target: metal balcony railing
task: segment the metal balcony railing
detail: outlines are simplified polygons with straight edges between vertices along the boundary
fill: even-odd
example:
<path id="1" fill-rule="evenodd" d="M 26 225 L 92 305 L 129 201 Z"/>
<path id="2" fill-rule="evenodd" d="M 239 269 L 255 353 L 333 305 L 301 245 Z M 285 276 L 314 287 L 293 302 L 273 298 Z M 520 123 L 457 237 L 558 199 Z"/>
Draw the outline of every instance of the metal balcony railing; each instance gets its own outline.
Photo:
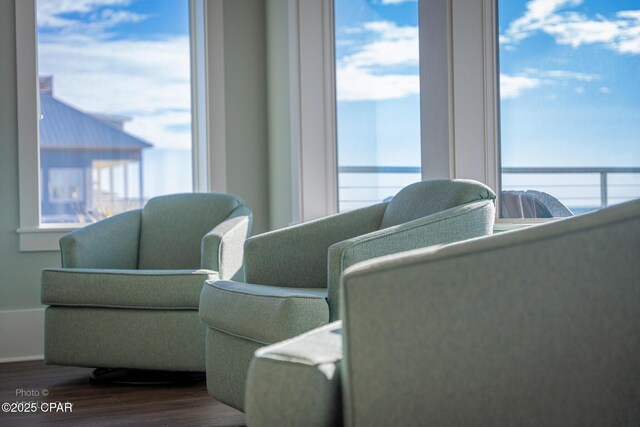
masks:
<path id="1" fill-rule="evenodd" d="M 533 189 L 546 192 L 554 196 L 575 213 L 580 213 L 601 208 L 640 197 L 640 167 L 504 167 L 502 171 L 502 190 L 522 190 Z"/>
<path id="2" fill-rule="evenodd" d="M 505 167 L 501 170 L 502 190 L 538 190 L 551 194 L 577 213 L 604 207 L 640 197 L 640 167 Z M 403 187 L 420 179 L 421 167 L 403 166 L 343 166 L 338 168 L 339 178 L 339 202 L 341 210 L 347 210 L 378 202 L 397 193 Z"/>

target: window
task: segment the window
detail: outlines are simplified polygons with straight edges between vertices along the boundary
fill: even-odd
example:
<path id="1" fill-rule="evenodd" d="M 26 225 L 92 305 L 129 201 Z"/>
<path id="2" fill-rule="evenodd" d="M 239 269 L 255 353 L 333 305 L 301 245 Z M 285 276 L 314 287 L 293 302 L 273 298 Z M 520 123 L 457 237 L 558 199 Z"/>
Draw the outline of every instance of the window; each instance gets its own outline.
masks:
<path id="1" fill-rule="evenodd" d="M 575 214 L 640 197 L 640 146 L 637 142 L 640 131 L 640 86 L 635 84 L 640 57 L 640 11 L 636 1 L 574 0 L 479 0 L 457 1 L 446 0 L 388 1 L 359 3 L 326 0 L 335 7 L 334 50 L 325 43 L 325 60 L 336 72 L 337 148 L 340 209 L 347 209 L 344 202 L 353 190 L 344 186 L 346 172 L 365 172 L 357 167 L 393 156 L 377 156 L 377 149 L 384 135 L 380 130 L 380 118 L 385 111 L 373 102 L 347 101 L 348 94 L 359 89 L 358 85 L 345 86 L 349 62 L 375 59 L 371 49 L 355 57 L 367 43 L 374 43 L 383 27 L 367 24 L 370 20 L 389 20 L 401 27 L 399 8 L 418 7 L 419 20 L 410 24 L 419 27 L 419 61 L 410 72 L 400 69 L 400 64 L 389 68 L 368 66 L 375 76 L 420 73 L 420 120 L 411 120 L 420 126 L 420 154 L 413 154 L 414 163 L 406 166 L 419 167 L 423 179 L 463 178 L 484 181 L 504 200 L 510 198 L 511 217 L 562 215 L 566 208 Z M 362 150 L 349 158 L 348 151 L 355 141 L 354 135 L 368 141 L 373 149 Z M 379 183 L 371 180 L 361 184 L 373 187 L 371 201 L 387 196 L 376 192 Z M 300 9 L 301 32 L 317 14 L 305 16 Z M 362 133 L 355 132 L 358 121 L 348 121 L 345 116 L 369 124 Z M 311 165 L 315 156 L 307 155 L 303 143 L 300 159 Z M 310 200 L 315 193 L 305 191 L 304 167 L 302 199 Z M 369 85 L 367 91 L 373 97 L 381 85 Z M 308 59 L 300 54 L 300 69 L 310 65 Z M 381 163 L 371 165 L 366 172 L 380 172 Z M 300 106 L 303 111 L 309 103 L 301 99 Z M 385 7 L 392 11 L 388 18 L 382 12 Z M 511 228 L 500 220 L 497 228 Z M 394 51 L 390 58 L 398 57 L 399 51 Z"/>
<path id="2" fill-rule="evenodd" d="M 371 2 L 364 0 L 335 0 L 334 9 L 337 151 L 338 177 L 338 211 L 344 211 L 380 202 L 395 195 L 403 186 L 421 180 L 420 103 L 418 29 L 418 2 L 394 1 Z"/>
<path id="3" fill-rule="evenodd" d="M 50 168 L 48 171 L 48 176 L 45 180 L 48 191 L 48 201 L 53 204 L 62 204 L 79 203 L 84 201 L 84 181 L 83 170 L 78 168 Z"/>
<path id="4" fill-rule="evenodd" d="M 39 156 L 43 190 L 40 194 L 40 220 L 42 224 L 93 222 L 124 211 L 141 207 L 148 198 L 163 194 L 192 191 L 189 8 L 189 0 L 168 0 L 156 2 L 130 1 L 61 2 L 57 0 L 37 0 L 37 57 L 40 88 Z"/>
<path id="5" fill-rule="evenodd" d="M 298 177 L 294 194 L 300 201 L 300 220 L 305 221 L 386 199 L 404 185 L 422 179 L 466 178 L 479 180 L 495 188 L 496 170 L 495 146 L 497 119 L 495 112 L 494 87 L 493 0 L 472 0 L 461 2 L 446 0 L 386 0 L 378 2 L 349 2 L 345 0 L 324 0 L 316 2 L 290 2 L 291 87 L 294 176 Z"/>
<path id="6" fill-rule="evenodd" d="M 636 1 L 578 0 L 553 1 L 533 0 L 500 0 L 499 5 L 499 22 L 501 142 L 500 146 L 501 218 L 542 218 L 567 216 L 586 212 L 640 197 L 640 86 L 637 82 L 640 65 L 640 8 Z"/>
<path id="7" fill-rule="evenodd" d="M 18 75 L 18 113 L 20 176 L 20 246 L 22 251 L 57 250 L 59 238 L 65 231 L 141 205 L 149 198 L 161 194 L 190 191 L 226 191 L 224 158 L 225 140 L 223 83 L 222 1 L 187 0 L 62 2 L 53 0 L 16 1 L 16 44 Z M 215 124 L 214 132 L 209 132 L 209 123 Z"/>

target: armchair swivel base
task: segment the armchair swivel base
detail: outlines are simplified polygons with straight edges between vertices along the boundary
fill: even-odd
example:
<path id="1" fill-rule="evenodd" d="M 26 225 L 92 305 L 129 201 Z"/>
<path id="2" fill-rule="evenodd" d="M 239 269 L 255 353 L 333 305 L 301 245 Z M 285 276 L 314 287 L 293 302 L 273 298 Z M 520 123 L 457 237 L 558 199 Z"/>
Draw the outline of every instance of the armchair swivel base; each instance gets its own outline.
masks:
<path id="1" fill-rule="evenodd" d="M 206 376 L 204 372 L 176 371 L 154 370 L 143 370 L 119 368 L 95 368 L 89 376 L 89 381 L 93 383 L 127 385 L 147 385 L 154 386 L 165 385 L 190 384 L 205 381 Z"/>

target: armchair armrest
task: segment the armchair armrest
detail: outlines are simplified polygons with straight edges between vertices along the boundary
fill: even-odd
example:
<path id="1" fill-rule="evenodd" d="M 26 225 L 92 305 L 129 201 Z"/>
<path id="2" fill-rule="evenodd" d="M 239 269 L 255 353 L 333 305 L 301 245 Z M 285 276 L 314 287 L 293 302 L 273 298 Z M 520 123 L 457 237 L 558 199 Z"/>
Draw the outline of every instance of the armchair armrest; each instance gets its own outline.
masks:
<path id="1" fill-rule="evenodd" d="M 116 269 L 136 269 L 138 265 L 138 253 L 140 232 L 141 210 L 139 209 L 122 213 L 66 234 L 60 239 L 60 244 L 62 263 L 62 268 L 93 268 Z"/>
<path id="2" fill-rule="evenodd" d="M 372 206 L 335 215 L 252 237 L 245 244 L 245 270 L 247 282 L 278 286 L 327 288 L 327 250 L 333 243 L 379 229 L 387 204 L 381 203 Z"/>
<path id="3" fill-rule="evenodd" d="M 343 275 L 344 317 L 343 321 L 344 349 L 349 375 L 344 402 L 349 424 L 405 425 L 416 419 L 429 419 L 440 425 L 517 425 L 524 420 L 533 425 L 638 424 L 640 385 L 640 306 L 637 301 L 640 296 L 640 201 L 542 225 L 435 248 L 422 249 L 363 262 L 349 268 Z M 385 395 L 383 406 L 371 396 L 372 383 L 380 390 L 395 390 Z"/>
<path id="4" fill-rule="evenodd" d="M 342 360 L 342 349 L 341 322 L 334 322 L 288 340 L 264 347 L 256 351 L 248 373 L 245 410 L 247 418 L 247 424 L 253 427 L 268 426 L 342 426 L 341 382 L 340 367 Z"/>
<path id="5" fill-rule="evenodd" d="M 365 260 L 395 253 L 434 245 L 445 244 L 480 236 L 491 234 L 494 221 L 495 208 L 493 200 L 481 200 L 452 208 L 421 218 L 337 243 L 329 247 L 328 262 L 328 300 L 332 322 L 339 318 L 340 275 L 347 267 Z"/>
<path id="6" fill-rule="evenodd" d="M 252 224 L 252 219 L 253 215 L 251 210 L 245 206 L 240 206 L 233 211 L 226 219 L 215 227 L 208 233 L 204 236 L 201 246 L 201 268 L 211 270 L 218 271 L 220 279 L 225 280 L 241 278 L 243 261 L 243 246 L 250 233 Z"/>

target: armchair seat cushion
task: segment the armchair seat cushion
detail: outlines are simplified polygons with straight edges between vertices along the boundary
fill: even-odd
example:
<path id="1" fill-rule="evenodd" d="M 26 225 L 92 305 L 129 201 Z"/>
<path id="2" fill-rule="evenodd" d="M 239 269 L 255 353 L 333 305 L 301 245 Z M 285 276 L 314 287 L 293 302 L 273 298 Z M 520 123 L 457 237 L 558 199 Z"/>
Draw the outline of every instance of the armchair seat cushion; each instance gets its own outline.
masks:
<path id="1" fill-rule="evenodd" d="M 182 309 L 197 310 L 203 282 L 208 279 L 217 279 L 218 273 L 211 270 L 153 270 L 75 269 L 44 269 L 42 276 L 42 303 L 47 305 L 145 309 Z"/>
<path id="2" fill-rule="evenodd" d="M 271 344 L 300 334 L 304 332 L 327 323 L 329 318 L 329 310 L 326 300 L 327 288 L 292 288 L 250 284 L 231 281 L 209 281 L 205 283 L 200 301 L 200 314 L 202 321 L 211 328 L 227 334 L 264 344 Z"/>

